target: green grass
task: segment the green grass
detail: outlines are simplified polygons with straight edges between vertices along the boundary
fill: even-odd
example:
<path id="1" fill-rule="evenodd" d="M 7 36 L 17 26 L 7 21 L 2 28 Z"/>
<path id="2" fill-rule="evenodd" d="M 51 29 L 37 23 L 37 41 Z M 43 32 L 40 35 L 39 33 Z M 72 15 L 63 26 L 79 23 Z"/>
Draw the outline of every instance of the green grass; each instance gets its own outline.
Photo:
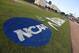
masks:
<path id="1" fill-rule="evenodd" d="M 63 18 L 63 16 L 59 14 L 54 12 L 50 12 L 44 9 L 42 9 L 34 5 L 30 4 L 26 2 L 23 3 L 15 2 L 12 0 L 0 0 L 0 53 L 71 53 L 71 47 L 70 32 L 68 20 L 65 21 L 67 21 L 61 28 L 57 28 L 60 30 L 58 31 L 57 31 L 50 27 L 52 31 L 52 35 L 54 36 L 52 36 L 50 41 L 48 45 L 37 48 L 33 48 L 29 47 L 29 48 L 21 46 L 22 45 L 17 45 L 12 42 L 7 38 L 6 38 L 4 33 L 3 30 L 3 26 L 4 22 L 12 17 L 32 17 L 34 19 L 39 19 L 35 16 L 46 17 L 56 17 Z M 46 21 L 41 22 L 47 25 L 47 21 Z"/>

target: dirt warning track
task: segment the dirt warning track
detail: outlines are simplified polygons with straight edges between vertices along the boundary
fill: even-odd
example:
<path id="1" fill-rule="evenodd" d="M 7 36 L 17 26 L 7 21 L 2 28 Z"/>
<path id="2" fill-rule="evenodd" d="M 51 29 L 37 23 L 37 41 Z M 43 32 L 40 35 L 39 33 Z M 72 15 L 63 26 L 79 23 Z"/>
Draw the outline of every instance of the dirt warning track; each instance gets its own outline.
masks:
<path id="1" fill-rule="evenodd" d="M 69 21 L 70 23 L 71 34 L 71 38 L 72 42 L 73 53 L 79 53 L 79 24 L 75 22 Z"/>

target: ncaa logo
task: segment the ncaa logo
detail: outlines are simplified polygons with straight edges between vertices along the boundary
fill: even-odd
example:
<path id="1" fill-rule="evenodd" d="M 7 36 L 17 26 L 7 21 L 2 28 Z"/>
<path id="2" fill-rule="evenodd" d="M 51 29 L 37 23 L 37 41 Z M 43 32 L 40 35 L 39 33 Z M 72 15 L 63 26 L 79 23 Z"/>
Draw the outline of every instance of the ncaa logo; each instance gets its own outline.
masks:
<path id="1" fill-rule="evenodd" d="M 49 42 L 51 35 L 51 30 L 45 25 L 40 22 L 40 21 L 29 18 L 17 17 L 13 17 L 15 18 L 12 18 L 8 20 L 4 23 L 4 27 L 3 28 L 6 35 L 10 40 L 17 44 L 24 45 L 24 46 L 28 46 L 37 47 L 45 45 Z"/>

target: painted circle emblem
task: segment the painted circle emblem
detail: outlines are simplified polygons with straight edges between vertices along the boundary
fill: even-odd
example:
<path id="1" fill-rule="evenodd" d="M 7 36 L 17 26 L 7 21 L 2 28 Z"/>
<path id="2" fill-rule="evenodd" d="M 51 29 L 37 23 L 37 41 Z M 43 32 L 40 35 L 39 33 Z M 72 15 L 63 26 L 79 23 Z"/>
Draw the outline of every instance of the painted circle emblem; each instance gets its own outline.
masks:
<path id="1" fill-rule="evenodd" d="M 40 22 L 40 21 L 29 18 L 17 17 L 13 17 L 15 18 L 12 18 L 8 20 L 4 23 L 3 29 L 5 33 L 5 34 L 7 37 L 8 38 L 15 43 L 18 44 L 22 45 L 27 46 L 37 47 L 45 45 L 49 42 L 51 35 L 51 30 L 48 28 L 50 27 L 48 27 Z"/>

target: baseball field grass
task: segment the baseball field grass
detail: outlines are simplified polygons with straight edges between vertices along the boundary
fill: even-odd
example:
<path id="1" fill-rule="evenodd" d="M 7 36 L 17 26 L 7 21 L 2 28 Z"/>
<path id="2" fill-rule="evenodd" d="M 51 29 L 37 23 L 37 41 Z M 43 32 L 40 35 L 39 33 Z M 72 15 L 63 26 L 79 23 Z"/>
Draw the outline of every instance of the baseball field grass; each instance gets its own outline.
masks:
<path id="1" fill-rule="evenodd" d="M 66 22 L 60 27 L 56 29 L 60 30 L 58 31 L 57 31 L 53 28 L 48 25 L 47 22 L 49 20 L 41 21 L 42 20 L 38 18 L 41 17 L 43 18 L 41 19 L 45 19 L 45 17 L 51 17 L 51 18 L 55 17 L 59 18 L 64 19 L 63 17 L 65 16 L 58 14 L 60 13 L 51 12 L 45 9 L 43 9 L 39 7 L 32 4 L 28 3 L 24 1 L 20 2 L 17 2 L 13 0 L 0 0 L 0 53 L 71 53 L 72 52 L 71 49 L 71 44 L 70 31 L 69 24 L 68 20 L 65 19 Z M 52 31 L 52 36 L 49 43 L 47 45 L 40 47 L 37 48 L 27 47 L 19 45 L 16 44 L 9 40 L 5 35 L 6 35 L 3 30 L 3 25 L 5 22 L 7 20 L 13 17 L 25 17 L 32 18 L 38 20 L 39 20 L 44 24 L 50 27 Z"/>

